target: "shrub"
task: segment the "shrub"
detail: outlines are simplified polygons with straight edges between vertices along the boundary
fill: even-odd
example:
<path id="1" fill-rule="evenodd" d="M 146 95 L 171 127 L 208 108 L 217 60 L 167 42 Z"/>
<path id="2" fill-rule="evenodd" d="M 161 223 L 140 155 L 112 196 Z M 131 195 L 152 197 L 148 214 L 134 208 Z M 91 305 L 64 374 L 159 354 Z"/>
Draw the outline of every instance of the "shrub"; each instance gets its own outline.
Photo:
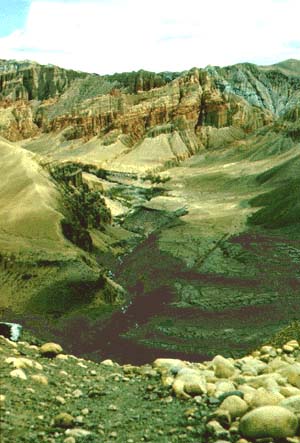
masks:
<path id="1" fill-rule="evenodd" d="M 62 200 L 63 206 L 62 211 L 65 217 L 61 222 L 62 232 L 67 239 L 84 250 L 91 251 L 92 247 L 92 240 L 88 229 L 92 228 L 103 230 L 107 224 L 111 223 L 111 214 L 105 203 L 105 201 L 99 191 L 91 191 L 86 183 L 78 187 L 70 185 L 65 176 L 76 167 L 78 170 L 78 165 L 71 164 L 66 166 L 51 168 L 51 174 L 58 184 L 62 194 Z"/>
<path id="2" fill-rule="evenodd" d="M 165 183 L 168 182 L 171 178 L 168 176 L 162 177 L 159 175 L 157 174 L 149 173 L 143 177 L 142 180 L 145 181 L 149 181 L 153 184 Z"/>

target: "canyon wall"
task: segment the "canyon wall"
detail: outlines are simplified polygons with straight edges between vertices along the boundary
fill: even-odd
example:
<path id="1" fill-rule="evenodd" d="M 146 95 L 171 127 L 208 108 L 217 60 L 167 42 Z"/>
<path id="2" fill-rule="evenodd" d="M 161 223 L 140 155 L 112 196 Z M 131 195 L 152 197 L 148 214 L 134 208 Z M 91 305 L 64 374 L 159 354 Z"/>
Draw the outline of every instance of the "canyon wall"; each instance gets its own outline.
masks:
<path id="1" fill-rule="evenodd" d="M 289 114 L 292 119 L 300 99 L 300 77 L 273 66 L 268 69 L 249 64 L 241 64 L 223 68 L 209 66 L 203 70 L 195 68 L 181 73 L 163 73 L 159 74 L 143 71 L 105 76 L 65 70 L 54 66 L 41 66 L 36 63 L 24 62 L 0 61 L 0 135 L 11 141 L 27 139 L 51 133 L 61 134 L 61 142 L 79 141 L 81 145 L 94 138 L 103 146 L 107 147 L 121 142 L 123 151 L 135 150 L 145 139 L 152 139 L 166 134 L 170 160 L 181 160 L 204 148 L 216 148 L 257 129 L 278 120 L 282 115 Z M 174 134 L 184 148 L 172 148 Z"/>

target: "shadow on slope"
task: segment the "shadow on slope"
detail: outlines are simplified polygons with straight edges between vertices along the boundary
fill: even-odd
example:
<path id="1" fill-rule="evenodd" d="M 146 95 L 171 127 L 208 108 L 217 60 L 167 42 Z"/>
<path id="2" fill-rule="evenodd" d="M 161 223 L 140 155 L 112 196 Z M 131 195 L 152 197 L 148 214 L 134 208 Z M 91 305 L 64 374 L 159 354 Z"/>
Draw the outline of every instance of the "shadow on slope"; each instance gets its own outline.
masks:
<path id="1" fill-rule="evenodd" d="M 269 229 L 289 227 L 296 224 L 300 224 L 300 179 L 299 175 L 300 167 L 300 156 L 289 160 L 257 176 L 257 183 L 268 186 L 273 185 L 273 189 L 256 197 L 250 201 L 251 206 L 256 207 L 262 207 L 258 211 L 251 216 L 248 221 L 250 225 L 259 225 Z"/>
<path id="2" fill-rule="evenodd" d="M 113 303 L 121 288 L 106 277 L 104 269 L 97 264 L 95 257 L 72 244 L 67 238 L 75 243 L 86 233 L 88 228 L 101 229 L 105 219 L 108 223 L 110 215 L 100 195 L 82 187 L 78 188 L 52 179 L 47 171 L 39 164 L 35 155 L 3 139 L 0 139 L 0 153 L 1 157 L 0 172 L 1 179 L 0 196 L 0 310 L 10 309 L 15 312 L 38 312 L 46 315 L 50 314 L 61 315 L 78 305 L 89 304 L 96 295 L 99 303 Z"/>

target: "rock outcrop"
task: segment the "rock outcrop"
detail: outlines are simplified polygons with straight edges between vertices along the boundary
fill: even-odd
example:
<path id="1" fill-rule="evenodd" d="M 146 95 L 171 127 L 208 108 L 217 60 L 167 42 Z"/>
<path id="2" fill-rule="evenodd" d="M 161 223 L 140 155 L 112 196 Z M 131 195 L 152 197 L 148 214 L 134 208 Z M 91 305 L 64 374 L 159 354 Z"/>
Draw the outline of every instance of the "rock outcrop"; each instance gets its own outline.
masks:
<path id="1" fill-rule="evenodd" d="M 179 161 L 188 157 L 204 147 L 211 148 L 219 147 L 261 127 L 270 124 L 287 112 L 293 120 L 299 97 L 300 77 L 278 68 L 266 69 L 250 64 L 242 64 L 224 68 L 210 67 L 179 73 L 164 73 L 158 74 L 142 71 L 101 77 L 96 75 L 64 70 L 54 66 L 41 66 L 35 63 L 2 62 L 0 64 L 0 134 L 10 140 L 35 138 L 48 133 L 60 134 L 61 143 L 66 146 L 86 143 L 90 139 L 95 140 L 102 151 L 114 151 L 113 157 L 117 159 L 115 170 L 123 163 L 130 169 L 135 162 L 142 164 L 145 169 L 157 169 L 169 163 Z M 94 157 L 94 162 L 105 166 L 104 153 Z M 167 138 L 167 142 L 159 147 L 161 134 Z M 158 145 L 158 151 L 151 155 L 152 147 Z M 145 152 L 139 146 L 146 141 Z M 136 169 L 142 169 L 140 164 Z"/>
<path id="2" fill-rule="evenodd" d="M 13 60 L 0 60 L 0 95 L 1 99 L 6 98 L 12 101 L 19 100 L 45 100 L 60 95 L 65 92 L 74 80 L 80 78 L 85 78 L 87 74 L 75 71 L 62 69 L 53 65 L 48 65 L 44 66 L 34 62 L 25 61 L 21 62 Z"/>

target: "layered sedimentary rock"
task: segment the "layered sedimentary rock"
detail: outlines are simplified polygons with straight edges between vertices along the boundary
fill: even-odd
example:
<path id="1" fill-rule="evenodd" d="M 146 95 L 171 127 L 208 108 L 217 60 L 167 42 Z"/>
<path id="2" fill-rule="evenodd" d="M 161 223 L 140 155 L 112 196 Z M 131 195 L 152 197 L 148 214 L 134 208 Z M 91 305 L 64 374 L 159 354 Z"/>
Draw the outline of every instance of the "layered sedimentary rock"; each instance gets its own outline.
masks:
<path id="1" fill-rule="evenodd" d="M 102 77 L 94 74 L 85 74 L 65 70 L 52 66 L 1 61 L 0 94 L 2 98 L 0 105 L 0 134 L 10 140 L 26 139 L 47 133 L 61 134 L 60 142 L 66 146 L 68 142 L 82 145 L 91 139 L 96 139 L 98 148 L 107 151 L 121 145 L 120 153 L 112 157 L 130 168 L 132 162 L 143 164 L 145 169 L 161 167 L 166 163 L 182 160 L 204 147 L 213 148 L 229 142 L 278 119 L 281 115 L 288 113 L 293 117 L 295 108 L 299 102 L 300 79 L 293 66 L 294 75 L 275 66 L 267 69 L 246 63 L 225 68 L 211 67 L 204 69 L 195 69 L 182 73 L 166 73 L 158 74 L 142 71 Z M 102 154 L 93 160 L 104 167 L 104 161 Z M 131 158 L 123 158 L 126 153 Z M 146 148 L 147 155 L 142 154 Z"/>
<path id="2" fill-rule="evenodd" d="M 25 100 L 21 100 L 14 102 L 6 100 L 0 102 L 0 107 L 1 111 L 0 118 L 0 132 L 3 137 L 11 141 L 16 141 L 29 138 L 39 134 L 39 129 L 35 121 L 34 114 L 34 108 L 31 103 Z"/>

